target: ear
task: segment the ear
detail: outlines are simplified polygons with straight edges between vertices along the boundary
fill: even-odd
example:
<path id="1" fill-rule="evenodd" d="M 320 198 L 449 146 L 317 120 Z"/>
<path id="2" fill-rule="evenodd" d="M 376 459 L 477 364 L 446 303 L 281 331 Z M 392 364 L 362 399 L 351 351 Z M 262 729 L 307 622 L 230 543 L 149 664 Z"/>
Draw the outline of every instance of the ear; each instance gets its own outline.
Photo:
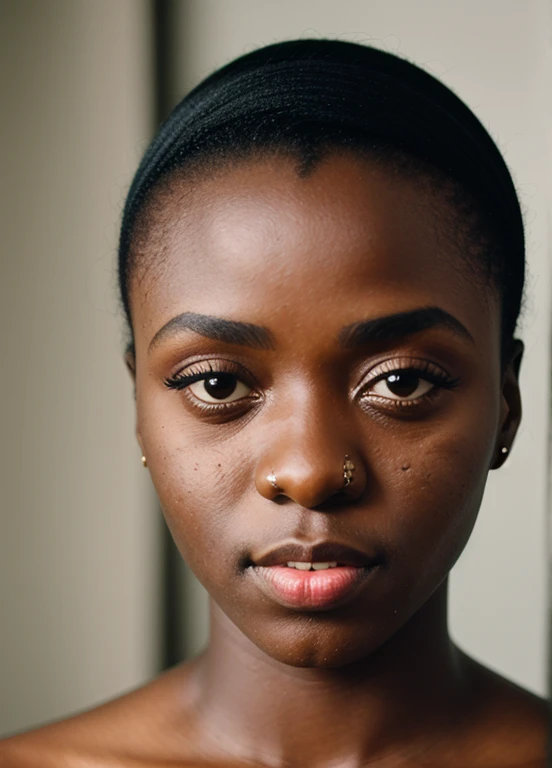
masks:
<path id="1" fill-rule="evenodd" d="M 136 402 L 136 363 L 135 354 L 133 346 L 129 346 L 125 352 L 124 361 L 133 383 L 134 398 Z M 143 447 L 140 433 L 137 422 L 136 429 L 136 437 L 143 456 Z"/>
<path id="2" fill-rule="evenodd" d="M 135 385 L 136 373 L 135 353 L 133 347 L 134 346 L 129 345 L 125 353 L 124 357 L 124 361 L 128 371 L 132 379 Z"/>
<path id="3" fill-rule="evenodd" d="M 506 363 L 502 379 L 502 403 L 501 424 L 495 448 L 495 453 L 491 469 L 497 469 L 503 465 L 512 447 L 522 416 L 522 409 L 519 382 L 519 372 L 524 350 L 523 342 L 518 339 L 513 339 L 509 358 Z M 502 452 L 503 447 L 508 449 L 507 453 Z"/>

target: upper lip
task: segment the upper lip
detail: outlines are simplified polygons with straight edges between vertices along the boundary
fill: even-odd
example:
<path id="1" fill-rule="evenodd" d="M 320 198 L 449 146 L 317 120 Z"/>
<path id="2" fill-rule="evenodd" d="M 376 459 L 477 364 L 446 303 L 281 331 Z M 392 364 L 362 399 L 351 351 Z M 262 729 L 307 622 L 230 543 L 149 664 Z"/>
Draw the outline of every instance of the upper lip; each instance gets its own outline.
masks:
<path id="1" fill-rule="evenodd" d="M 375 554 L 369 555 L 347 545 L 325 541 L 310 544 L 292 541 L 280 544 L 259 556 L 252 559 L 255 566 L 266 566 L 282 565 L 288 562 L 336 562 L 342 565 L 349 565 L 358 567 L 375 565 L 381 562 L 381 557 Z"/>

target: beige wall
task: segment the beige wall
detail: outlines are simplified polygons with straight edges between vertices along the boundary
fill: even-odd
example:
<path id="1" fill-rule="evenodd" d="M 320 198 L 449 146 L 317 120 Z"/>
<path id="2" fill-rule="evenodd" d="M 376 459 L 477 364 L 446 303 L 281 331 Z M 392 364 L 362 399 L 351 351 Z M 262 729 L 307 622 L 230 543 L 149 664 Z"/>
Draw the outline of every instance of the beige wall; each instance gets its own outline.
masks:
<path id="1" fill-rule="evenodd" d="M 150 132 L 149 8 L 144 0 L 13 0 L 0 4 L 0 60 L 3 125 L 2 277 L 0 289 L 2 446 L 0 495 L 1 545 L 0 576 L 0 735 L 63 715 L 136 684 L 154 673 L 156 662 L 157 548 L 152 545 L 161 530 L 133 431 L 132 389 L 122 362 L 122 336 L 115 295 L 114 260 L 118 222 L 123 195 Z"/>
<path id="2" fill-rule="evenodd" d="M 514 175 L 525 210 L 529 266 L 528 301 L 520 332 L 527 346 L 522 376 L 525 416 L 513 453 L 502 470 L 491 474 L 481 514 L 472 539 L 452 574 L 451 627 L 457 643 L 490 666 L 535 691 L 544 693 L 546 676 L 546 498 L 549 370 L 550 366 L 550 234 L 547 228 L 547 206 L 552 191 L 550 149 L 552 75 L 551 10 L 547 0 L 464 0 L 454 3 L 441 0 L 268 0 L 191 0 L 174 4 L 179 14 L 179 78 L 174 85 L 175 99 L 214 68 L 257 46 L 292 37 L 330 36 L 356 40 L 394 51 L 429 69 L 453 89 L 472 107 L 497 141 Z M 196 642 L 203 638 L 198 621 L 195 625 Z M 195 589 L 200 600 L 203 591 Z"/>

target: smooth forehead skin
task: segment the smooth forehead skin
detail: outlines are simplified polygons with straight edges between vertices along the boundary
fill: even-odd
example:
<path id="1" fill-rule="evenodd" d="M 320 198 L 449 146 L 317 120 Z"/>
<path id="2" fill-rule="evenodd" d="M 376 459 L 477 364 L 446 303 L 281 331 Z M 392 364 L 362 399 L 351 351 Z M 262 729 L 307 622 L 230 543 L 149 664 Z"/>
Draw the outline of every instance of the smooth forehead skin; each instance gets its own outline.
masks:
<path id="1" fill-rule="evenodd" d="M 157 331 L 171 318 L 187 310 L 270 326 L 280 346 L 303 356 L 303 346 L 313 349 L 313 335 L 332 341 L 340 327 L 357 320 L 430 304 L 444 307 L 468 328 L 485 354 L 496 357 L 498 366 L 500 322 L 498 298 L 492 289 L 477 280 L 457 249 L 463 247 L 449 238 L 443 214 L 447 208 L 425 182 L 403 178 L 352 154 L 330 156 L 305 177 L 298 174 L 295 161 L 279 156 L 244 163 L 214 173 L 213 178 L 173 185 L 171 194 L 162 197 L 163 215 L 145 242 L 145 258 L 139 251 L 137 275 L 131 283 L 131 304 L 136 346 L 139 358 Z"/>

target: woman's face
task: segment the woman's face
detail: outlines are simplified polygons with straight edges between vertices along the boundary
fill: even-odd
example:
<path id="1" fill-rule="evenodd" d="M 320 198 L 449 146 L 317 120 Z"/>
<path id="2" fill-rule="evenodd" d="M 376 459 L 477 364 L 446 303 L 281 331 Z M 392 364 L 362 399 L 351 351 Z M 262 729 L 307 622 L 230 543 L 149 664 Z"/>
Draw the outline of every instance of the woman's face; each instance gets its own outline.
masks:
<path id="1" fill-rule="evenodd" d="M 402 178 L 352 154 L 333 154 L 307 175 L 299 176 L 294 161 L 281 157 L 244 161 L 201 180 L 175 182 L 159 201 L 162 212 L 142 246 L 130 293 L 136 346 L 137 431 L 166 519 L 179 550 L 218 605 L 246 636 L 273 657 L 294 665 L 338 666 L 367 656 L 401 628 L 442 583 L 461 552 L 474 525 L 489 468 L 497 463 L 505 431 L 512 440 L 519 420 L 515 374 L 508 372 L 510 398 L 505 394 L 500 369 L 500 303 L 493 290 L 475 278 L 441 222 L 442 204 L 424 181 Z M 307 572 L 285 564 L 310 559 L 349 567 Z M 355 463 L 353 482 L 341 492 L 345 454 Z M 279 491 L 266 477 L 274 474 Z"/>

